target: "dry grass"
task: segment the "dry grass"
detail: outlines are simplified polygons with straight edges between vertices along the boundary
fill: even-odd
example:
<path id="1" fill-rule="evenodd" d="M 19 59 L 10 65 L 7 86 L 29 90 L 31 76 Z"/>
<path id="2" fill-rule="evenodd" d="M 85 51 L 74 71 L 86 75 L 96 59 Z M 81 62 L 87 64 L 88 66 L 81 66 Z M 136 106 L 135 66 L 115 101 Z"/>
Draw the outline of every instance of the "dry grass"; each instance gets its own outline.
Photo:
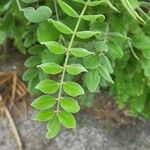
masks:
<path id="1" fill-rule="evenodd" d="M 20 115 L 23 114 L 20 112 L 24 112 L 27 111 L 29 105 L 28 98 L 28 94 L 26 86 L 18 77 L 16 72 L 14 71 L 10 71 L 12 72 L 0 72 L 0 113 L 5 115 L 9 122 L 13 133 L 16 139 L 17 145 L 18 143 L 18 148 L 19 150 L 23 150 L 22 142 L 14 120 L 11 114 L 12 109 L 16 109 L 15 110 L 19 116 Z M 24 108 L 25 111 L 20 111 L 18 107 L 16 106 L 21 102 L 23 105 L 24 106 L 20 108 L 22 109 Z"/>

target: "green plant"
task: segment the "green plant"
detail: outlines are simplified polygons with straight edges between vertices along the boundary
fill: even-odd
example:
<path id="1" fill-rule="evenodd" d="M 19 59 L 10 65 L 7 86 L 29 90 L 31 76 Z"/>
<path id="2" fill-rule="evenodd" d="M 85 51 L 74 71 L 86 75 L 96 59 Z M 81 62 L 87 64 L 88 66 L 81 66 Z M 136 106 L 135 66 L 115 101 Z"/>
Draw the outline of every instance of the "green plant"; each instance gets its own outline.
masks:
<path id="1" fill-rule="evenodd" d="M 111 94 L 116 96 L 116 101 L 120 109 L 128 106 L 132 115 L 136 117 L 140 115 L 145 118 L 150 118 L 149 106 L 150 84 L 150 48 L 149 44 L 150 40 L 150 31 L 149 4 L 142 1 L 122 0 L 111 1 L 107 0 L 59 0 L 48 1 L 26 0 L 17 0 L 16 2 L 12 1 L 6 1 L 12 4 L 6 10 L 11 7 L 9 15 L 12 15 L 11 20 L 18 22 L 22 25 L 14 25 L 9 30 L 4 30 L 4 25 L 0 27 L 3 37 L 13 38 L 18 48 L 23 47 L 24 51 L 27 49 L 31 56 L 26 60 L 25 65 L 28 69 L 23 75 L 23 79 L 28 82 L 28 86 L 31 93 L 45 93 L 33 102 L 32 106 L 39 110 L 34 119 L 40 121 L 48 121 L 47 130 L 46 138 L 53 138 L 58 134 L 62 125 L 67 128 L 74 128 L 76 125 L 76 120 L 72 114 L 79 111 L 80 107 L 77 101 L 89 107 L 92 106 L 95 95 L 100 92 L 101 88 L 109 90 Z M 17 28 L 20 28 L 20 33 L 16 35 L 15 32 Z M 2 25 L 5 23 L 5 14 Z M 13 9 L 13 7 L 17 8 L 17 4 L 19 9 Z M 20 39 L 20 34 L 22 38 Z"/>

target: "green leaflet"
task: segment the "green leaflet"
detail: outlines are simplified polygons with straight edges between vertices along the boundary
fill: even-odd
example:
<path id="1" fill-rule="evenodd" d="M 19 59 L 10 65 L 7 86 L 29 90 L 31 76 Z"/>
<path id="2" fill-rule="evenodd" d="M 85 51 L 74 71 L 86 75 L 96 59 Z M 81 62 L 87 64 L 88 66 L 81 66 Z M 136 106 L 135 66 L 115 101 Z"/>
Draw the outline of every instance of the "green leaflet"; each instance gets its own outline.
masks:
<path id="1" fill-rule="evenodd" d="M 83 48 L 72 48 L 71 47 L 70 52 L 73 56 L 77 57 L 81 58 L 80 57 L 82 58 L 83 57 L 89 56 L 87 55 L 95 54 L 93 52 L 89 52 L 89 51 Z"/>
<path id="2" fill-rule="evenodd" d="M 61 101 L 61 107 L 66 111 L 71 113 L 75 113 L 79 111 L 80 110 L 80 106 L 79 106 L 77 101 L 74 99 L 70 97 L 62 97 L 60 103 Z"/>
<path id="3" fill-rule="evenodd" d="M 84 39 L 88 39 L 92 37 L 92 36 L 96 36 L 101 35 L 101 32 L 95 31 L 79 31 L 81 32 L 77 32 L 76 35 L 78 38 Z"/>
<path id="4" fill-rule="evenodd" d="M 46 6 L 40 6 L 39 8 L 35 9 L 32 7 L 28 7 L 24 9 L 23 10 L 25 16 L 30 22 L 37 23 L 41 22 L 45 20 L 46 20 L 51 16 L 52 12 L 50 8 Z"/>
<path id="5" fill-rule="evenodd" d="M 76 126 L 76 121 L 73 115 L 70 113 L 63 111 L 61 112 L 59 112 L 58 115 L 58 119 L 61 124 L 66 128 L 75 128 Z"/>
<path id="6" fill-rule="evenodd" d="M 41 110 L 45 110 L 53 107 L 56 103 L 56 99 L 54 97 L 46 95 L 43 95 L 41 96 L 34 100 L 34 101 L 31 105 L 35 108 Z"/>
<path id="7" fill-rule="evenodd" d="M 37 89 L 41 91 L 46 94 L 51 94 L 57 92 L 59 88 L 59 85 L 56 81 L 52 80 L 48 79 L 50 80 L 46 79 L 48 80 L 43 80 L 39 83 L 38 84 L 36 87 L 36 89 Z"/>
<path id="8" fill-rule="evenodd" d="M 55 63 L 45 63 L 37 66 L 41 68 L 42 68 L 43 71 L 48 74 L 57 74 L 62 72 L 62 67 L 59 65 Z"/>
<path id="9" fill-rule="evenodd" d="M 55 113 L 53 110 L 43 110 L 41 111 L 40 111 L 35 115 L 34 120 L 39 121 L 48 121 L 54 117 Z"/>
<path id="10" fill-rule="evenodd" d="M 87 87 L 90 92 L 96 92 L 97 89 L 99 84 L 100 84 L 100 77 L 98 73 L 97 69 L 93 69 L 95 70 L 89 70 L 87 74 L 86 72 L 85 79 Z"/>
<path id="11" fill-rule="evenodd" d="M 52 118 L 50 121 L 49 121 L 47 126 L 48 132 L 46 134 L 46 138 L 50 139 L 55 137 L 59 132 L 61 128 L 61 126 L 60 122 L 59 122 L 57 117 Z"/>
<path id="12" fill-rule="evenodd" d="M 66 93 L 71 96 L 77 96 L 85 94 L 84 93 L 84 91 L 82 87 L 80 87 L 82 86 L 77 83 L 69 81 L 68 81 L 63 84 L 63 88 L 65 92 Z"/>
<path id="13" fill-rule="evenodd" d="M 54 41 L 58 39 L 60 34 L 58 30 L 53 26 L 53 24 L 47 21 L 43 21 L 45 22 L 40 23 L 37 29 L 37 40 L 40 42 Z M 49 34 L 50 33 L 52 34 Z"/>
<path id="14" fill-rule="evenodd" d="M 72 65 L 68 65 L 66 70 L 67 70 L 68 73 L 72 75 L 77 75 L 81 73 L 82 72 L 87 72 L 87 70 L 80 64 L 70 64 Z"/>
<path id="15" fill-rule="evenodd" d="M 22 2 L 27 3 L 34 3 L 38 1 L 36 0 L 21 0 Z"/>
<path id="16" fill-rule="evenodd" d="M 101 41 L 97 41 L 99 42 L 95 42 L 95 47 L 97 51 L 102 52 L 107 52 L 108 50 L 108 46 L 105 42 Z"/>
<path id="17" fill-rule="evenodd" d="M 84 20 L 91 21 L 100 20 L 98 21 L 103 22 L 105 20 L 105 16 L 100 14 L 98 15 L 84 15 L 83 18 Z"/>
<path id="18" fill-rule="evenodd" d="M 61 44 L 57 42 L 53 41 L 49 41 L 47 42 L 42 42 L 42 44 L 46 45 L 46 46 L 52 53 L 57 54 L 62 54 L 66 52 L 66 48 Z"/>
<path id="19" fill-rule="evenodd" d="M 55 21 L 51 19 L 48 20 L 51 22 L 52 22 L 56 29 L 60 31 L 61 33 L 68 34 L 72 34 L 73 31 L 67 26 L 63 23 L 59 21 Z"/>
<path id="20" fill-rule="evenodd" d="M 117 46 L 117 44 L 113 42 L 109 42 L 108 44 L 108 48 L 109 48 L 108 52 L 111 57 L 115 59 L 116 58 L 122 58 L 123 56 L 123 52 L 121 48 L 120 48 L 118 44 Z"/>
<path id="21" fill-rule="evenodd" d="M 46 48 L 42 45 L 39 44 L 35 45 L 28 49 L 28 52 L 33 55 L 36 55 L 41 54 L 44 50 Z"/>
<path id="22" fill-rule="evenodd" d="M 100 61 L 101 61 L 101 65 L 102 65 L 108 70 L 110 74 L 113 73 L 113 69 L 111 65 L 111 63 L 108 57 L 104 55 L 102 55 Z"/>
<path id="23" fill-rule="evenodd" d="M 73 1 L 83 4 L 84 4 L 86 3 L 82 0 L 73 0 Z"/>
<path id="24" fill-rule="evenodd" d="M 72 17 L 79 17 L 76 11 L 66 3 L 61 0 L 58 0 L 60 6 L 64 12 L 68 15 Z"/>
<path id="25" fill-rule="evenodd" d="M 33 79 L 38 76 L 38 70 L 34 68 L 29 68 L 31 69 L 27 69 L 24 73 L 22 77 L 23 80 L 25 81 L 29 81 Z"/>
<path id="26" fill-rule="evenodd" d="M 100 66 L 99 69 L 99 73 L 101 77 L 105 79 L 105 80 L 109 82 L 114 83 L 114 82 L 109 74 L 109 72 L 104 66 Z"/>
<path id="27" fill-rule="evenodd" d="M 91 1 L 87 4 L 90 6 L 97 6 L 104 2 L 105 1 L 100 1 L 96 0 L 98 1 Z"/>
<path id="28" fill-rule="evenodd" d="M 41 62 L 41 58 L 38 56 L 32 56 L 28 58 L 25 62 L 25 66 L 28 67 L 34 67 L 40 64 Z"/>
<path id="29" fill-rule="evenodd" d="M 94 69 L 98 67 L 100 63 L 100 57 L 97 55 L 91 55 L 84 58 L 84 65 L 85 67 L 90 69 Z"/>

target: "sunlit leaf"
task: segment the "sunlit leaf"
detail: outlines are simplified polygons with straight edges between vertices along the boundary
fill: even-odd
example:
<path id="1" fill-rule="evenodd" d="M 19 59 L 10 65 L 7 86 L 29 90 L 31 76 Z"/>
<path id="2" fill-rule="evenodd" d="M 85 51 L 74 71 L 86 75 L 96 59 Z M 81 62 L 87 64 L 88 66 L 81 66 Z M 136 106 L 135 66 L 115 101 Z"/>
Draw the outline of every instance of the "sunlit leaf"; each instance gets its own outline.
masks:
<path id="1" fill-rule="evenodd" d="M 82 72 L 87 72 L 87 70 L 80 64 L 70 64 L 72 65 L 68 65 L 66 70 L 67 70 L 68 73 L 72 75 L 77 75 L 81 73 Z"/>
<path id="2" fill-rule="evenodd" d="M 48 132 L 46 134 L 46 138 L 50 139 L 53 138 L 59 133 L 61 126 L 60 122 L 59 122 L 57 117 L 52 118 L 50 121 L 49 121 L 47 126 Z"/>
<path id="3" fill-rule="evenodd" d="M 84 91 L 82 87 L 80 87 L 82 86 L 77 83 L 69 81 L 68 81 L 63 84 L 63 88 L 66 93 L 71 96 L 77 96 L 85 94 L 84 93 Z"/>
<path id="4" fill-rule="evenodd" d="M 42 68 L 43 71 L 48 74 L 57 74 L 61 72 L 62 72 L 62 67 L 59 65 L 55 63 L 45 63 L 43 64 L 37 66 L 41 68 Z"/>
<path id="5" fill-rule="evenodd" d="M 63 23 L 59 21 L 55 21 L 51 19 L 48 20 L 51 22 L 52 22 L 56 29 L 60 31 L 61 33 L 68 34 L 72 34 L 73 31 L 67 26 Z"/>
<path id="6" fill-rule="evenodd" d="M 61 112 L 59 112 L 58 115 L 58 119 L 61 124 L 66 128 L 75 128 L 76 126 L 76 121 L 73 115 L 70 113 L 63 111 Z"/>
<path id="7" fill-rule="evenodd" d="M 56 103 L 56 99 L 54 97 L 46 95 L 43 95 L 41 96 L 34 100 L 34 101 L 31 105 L 35 108 L 41 110 L 47 110 L 45 109 L 52 108 Z"/>
<path id="8" fill-rule="evenodd" d="M 83 48 L 71 48 L 70 51 L 73 56 L 78 57 L 85 57 L 92 54 L 96 54 L 94 53 L 89 51 Z"/>
<path id="9" fill-rule="evenodd" d="M 41 110 L 43 111 L 39 111 L 35 116 L 33 119 L 33 120 L 40 121 L 48 121 L 54 117 L 55 113 L 53 110 Z"/>
<path id="10" fill-rule="evenodd" d="M 60 103 L 62 108 L 66 111 L 71 113 L 75 113 L 79 111 L 80 110 L 80 106 L 79 106 L 77 101 L 74 99 L 70 97 L 63 97 L 62 96 L 61 101 Z"/>
<path id="11" fill-rule="evenodd" d="M 36 90 L 37 89 L 41 91 L 46 94 L 49 94 L 54 93 L 59 89 L 59 85 L 56 81 L 52 80 L 48 79 L 50 80 L 46 79 L 48 80 L 44 80 L 40 81 L 40 83 L 36 86 Z"/>
<path id="12" fill-rule="evenodd" d="M 72 17 L 78 17 L 78 15 L 76 11 L 66 3 L 61 0 L 58 0 L 60 6 L 64 12 L 68 15 Z"/>

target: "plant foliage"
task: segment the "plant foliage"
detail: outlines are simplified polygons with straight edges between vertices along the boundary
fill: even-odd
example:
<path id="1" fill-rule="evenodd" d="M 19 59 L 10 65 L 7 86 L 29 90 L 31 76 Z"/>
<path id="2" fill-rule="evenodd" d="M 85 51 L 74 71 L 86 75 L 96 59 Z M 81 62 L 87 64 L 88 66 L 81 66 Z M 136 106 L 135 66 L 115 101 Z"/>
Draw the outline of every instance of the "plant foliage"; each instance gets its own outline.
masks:
<path id="1" fill-rule="evenodd" d="M 5 0 L 0 3 L 0 13 L 1 17 L 0 32 L 0 43 L 4 43 L 6 38 L 13 39 L 15 45 L 20 51 L 29 53 L 30 57 L 26 60 L 25 65 L 28 68 L 24 74 L 23 79 L 28 82 L 29 91 L 34 94 L 40 91 L 41 95 L 31 105 L 40 111 L 35 115 L 34 120 L 47 122 L 47 129 L 46 138 L 54 138 L 59 132 L 62 125 L 66 128 L 76 128 L 76 120 L 73 114 L 80 110 L 78 99 L 80 103 L 90 107 L 92 104 L 95 96 L 102 89 L 109 89 L 110 93 L 116 97 L 116 102 L 120 108 L 128 106 L 132 115 L 136 117 L 140 115 L 145 118 L 150 118 L 150 103 L 149 99 L 150 91 L 150 31 L 149 2 L 126 0 L 118 0 L 114 1 L 106 0 L 54 0 L 50 1 L 26 0 Z"/>

